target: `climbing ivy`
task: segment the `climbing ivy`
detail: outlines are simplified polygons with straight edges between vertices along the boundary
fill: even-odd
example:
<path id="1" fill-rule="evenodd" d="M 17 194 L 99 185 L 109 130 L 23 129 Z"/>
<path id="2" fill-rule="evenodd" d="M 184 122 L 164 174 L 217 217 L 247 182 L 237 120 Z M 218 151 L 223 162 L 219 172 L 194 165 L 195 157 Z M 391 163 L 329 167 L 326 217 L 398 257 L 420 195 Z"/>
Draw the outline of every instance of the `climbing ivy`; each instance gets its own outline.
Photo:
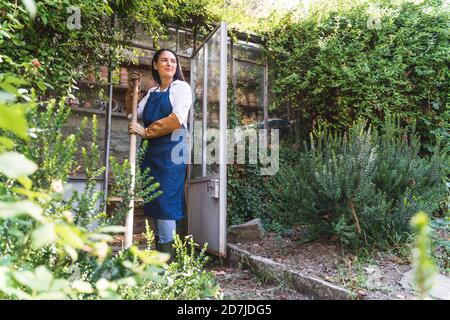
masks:
<path id="1" fill-rule="evenodd" d="M 356 118 L 365 117 L 372 124 L 378 127 L 387 112 L 395 112 L 401 115 L 403 125 L 409 127 L 416 126 L 421 138 L 423 150 L 430 152 L 437 140 L 450 141 L 450 109 L 448 103 L 448 94 L 450 75 L 448 67 L 448 34 L 449 12 L 444 1 L 437 0 L 415 1 L 320 1 L 299 19 L 292 13 L 285 16 L 277 27 L 265 34 L 267 53 L 271 61 L 271 88 L 274 94 L 271 107 L 285 114 L 288 104 L 304 139 L 312 129 L 320 123 L 345 132 Z"/>
<path id="2" fill-rule="evenodd" d="M 70 93 L 77 79 L 86 74 L 92 73 L 110 60 L 117 66 L 124 57 L 123 50 L 130 49 L 128 42 L 134 34 L 138 24 L 143 26 L 147 33 L 155 40 L 165 34 L 168 23 L 176 23 L 196 27 L 200 30 L 212 22 L 214 16 L 207 9 L 205 0 L 135 0 L 131 1 L 115 0 L 110 1 L 100 0 L 42 0 L 35 3 L 37 15 L 33 16 L 28 15 L 24 6 L 20 1 L 1 1 L 0 6 L 0 73 L 10 73 L 19 74 L 31 81 L 40 94 L 55 96 Z M 114 14 L 117 19 L 113 27 Z"/>

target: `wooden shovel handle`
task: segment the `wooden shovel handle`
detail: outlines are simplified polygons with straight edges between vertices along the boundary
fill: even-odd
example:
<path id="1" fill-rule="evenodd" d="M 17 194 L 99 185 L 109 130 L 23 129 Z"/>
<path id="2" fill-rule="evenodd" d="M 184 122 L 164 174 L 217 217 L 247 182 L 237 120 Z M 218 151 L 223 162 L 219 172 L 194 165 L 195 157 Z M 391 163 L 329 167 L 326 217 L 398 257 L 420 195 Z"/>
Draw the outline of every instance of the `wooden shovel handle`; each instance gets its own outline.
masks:
<path id="1" fill-rule="evenodd" d="M 131 175 L 131 183 L 129 193 L 133 195 L 130 201 L 129 206 L 129 210 L 126 216 L 125 225 L 124 249 L 128 249 L 132 245 L 133 239 L 134 198 L 135 175 L 136 161 L 136 147 L 137 137 L 135 133 L 130 135 L 130 146 L 129 159 Z M 133 79 L 133 88 L 132 111 L 132 122 L 137 122 L 137 107 L 138 99 L 139 95 L 140 79 Z"/>

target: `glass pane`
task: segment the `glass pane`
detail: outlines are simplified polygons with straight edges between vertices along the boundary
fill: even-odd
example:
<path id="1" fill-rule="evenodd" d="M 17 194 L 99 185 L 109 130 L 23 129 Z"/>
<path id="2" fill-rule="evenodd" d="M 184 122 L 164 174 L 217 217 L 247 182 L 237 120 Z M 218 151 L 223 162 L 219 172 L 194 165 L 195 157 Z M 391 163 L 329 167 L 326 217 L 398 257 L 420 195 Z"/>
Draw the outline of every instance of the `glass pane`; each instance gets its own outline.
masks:
<path id="1" fill-rule="evenodd" d="M 176 52 L 177 46 L 177 37 L 176 30 L 174 29 L 169 29 L 169 33 L 166 39 L 159 39 L 158 41 L 158 45 L 162 48 L 170 49 Z"/>
<path id="2" fill-rule="evenodd" d="M 227 124 L 227 128 L 235 128 L 236 126 L 235 116 L 236 114 L 234 103 L 233 77 L 232 70 L 232 48 L 230 39 L 228 39 L 227 44 L 227 119 L 228 123 Z"/>
<path id="3" fill-rule="evenodd" d="M 193 165 L 191 167 L 191 178 L 200 177 L 202 176 L 202 125 L 203 113 L 202 109 L 203 101 L 203 94 L 204 88 L 203 84 L 204 70 L 204 47 L 198 53 L 194 59 L 194 66 L 193 75 L 195 82 L 193 90 L 195 90 L 195 99 L 193 107 L 193 111 L 194 125 L 192 129 L 194 139 L 193 140 L 191 157 L 191 161 Z"/>
<path id="4" fill-rule="evenodd" d="M 190 84 L 190 74 L 191 64 L 191 60 L 192 59 L 181 56 L 178 56 L 179 61 L 181 70 L 183 74 L 185 81 Z"/>
<path id="5" fill-rule="evenodd" d="M 192 55 L 193 51 L 193 33 L 182 30 L 179 30 L 179 52 L 177 53 L 188 55 Z"/>
<path id="6" fill-rule="evenodd" d="M 235 58 L 240 59 L 251 61 L 259 63 L 263 63 L 263 52 L 261 48 L 260 48 L 255 44 L 245 42 L 241 41 L 238 41 L 234 46 L 234 54 Z"/>
<path id="7" fill-rule="evenodd" d="M 240 122 L 237 123 L 238 126 L 254 126 L 257 122 L 259 126 L 263 126 L 264 112 L 264 107 L 263 103 L 264 95 L 264 66 L 248 62 L 236 61 L 234 65 L 236 81 L 236 90 L 235 94 L 238 114 L 240 115 Z"/>
<path id="8" fill-rule="evenodd" d="M 208 47 L 207 64 L 207 163 L 206 174 L 211 175 L 218 174 L 219 170 L 219 118 L 220 96 L 220 29 L 207 42 Z"/>
<path id="9" fill-rule="evenodd" d="M 209 31 L 207 32 L 204 30 L 199 30 L 198 32 L 197 30 L 196 44 L 196 48 L 197 48 L 203 45 L 203 43 L 206 37 L 209 33 Z"/>

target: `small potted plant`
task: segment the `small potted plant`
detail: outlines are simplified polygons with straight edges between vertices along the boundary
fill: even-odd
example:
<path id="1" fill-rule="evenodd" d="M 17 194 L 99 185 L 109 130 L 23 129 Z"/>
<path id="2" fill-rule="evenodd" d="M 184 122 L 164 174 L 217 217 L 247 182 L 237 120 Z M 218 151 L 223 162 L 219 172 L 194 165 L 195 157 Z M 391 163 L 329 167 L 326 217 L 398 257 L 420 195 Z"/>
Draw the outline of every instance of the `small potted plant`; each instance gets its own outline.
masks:
<path id="1" fill-rule="evenodd" d="M 124 86 L 128 86 L 128 71 L 126 67 L 120 67 L 120 85 Z"/>

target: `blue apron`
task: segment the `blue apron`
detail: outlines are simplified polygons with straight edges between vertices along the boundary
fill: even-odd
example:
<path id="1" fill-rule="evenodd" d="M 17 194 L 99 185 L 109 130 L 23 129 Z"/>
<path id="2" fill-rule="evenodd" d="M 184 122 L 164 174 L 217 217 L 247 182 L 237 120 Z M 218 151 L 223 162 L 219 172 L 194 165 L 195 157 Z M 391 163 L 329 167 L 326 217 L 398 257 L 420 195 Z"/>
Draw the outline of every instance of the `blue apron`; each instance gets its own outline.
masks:
<path id="1" fill-rule="evenodd" d="M 171 141 L 172 133 L 155 139 L 147 139 L 148 143 L 140 165 L 142 172 L 147 168 L 150 168 L 150 176 L 154 177 L 154 182 L 159 182 L 162 195 L 147 203 L 144 202 L 144 214 L 155 219 L 172 220 L 178 220 L 184 217 L 184 184 L 186 173 L 186 161 L 183 147 L 178 146 L 175 150 L 179 150 L 178 154 L 183 160 L 179 165 L 171 159 L 172 149 L 180 143 L 185 143 L 185 129 L 183 125 L 181 133 L 177 141 Z M 172 113 L 172 106 L 169 97 L 171 84 L 165 92 L 151 92 L 145 105 L 142 116 L 145 127 L 148 127 L 153 122 L 166 117 Z"/>

